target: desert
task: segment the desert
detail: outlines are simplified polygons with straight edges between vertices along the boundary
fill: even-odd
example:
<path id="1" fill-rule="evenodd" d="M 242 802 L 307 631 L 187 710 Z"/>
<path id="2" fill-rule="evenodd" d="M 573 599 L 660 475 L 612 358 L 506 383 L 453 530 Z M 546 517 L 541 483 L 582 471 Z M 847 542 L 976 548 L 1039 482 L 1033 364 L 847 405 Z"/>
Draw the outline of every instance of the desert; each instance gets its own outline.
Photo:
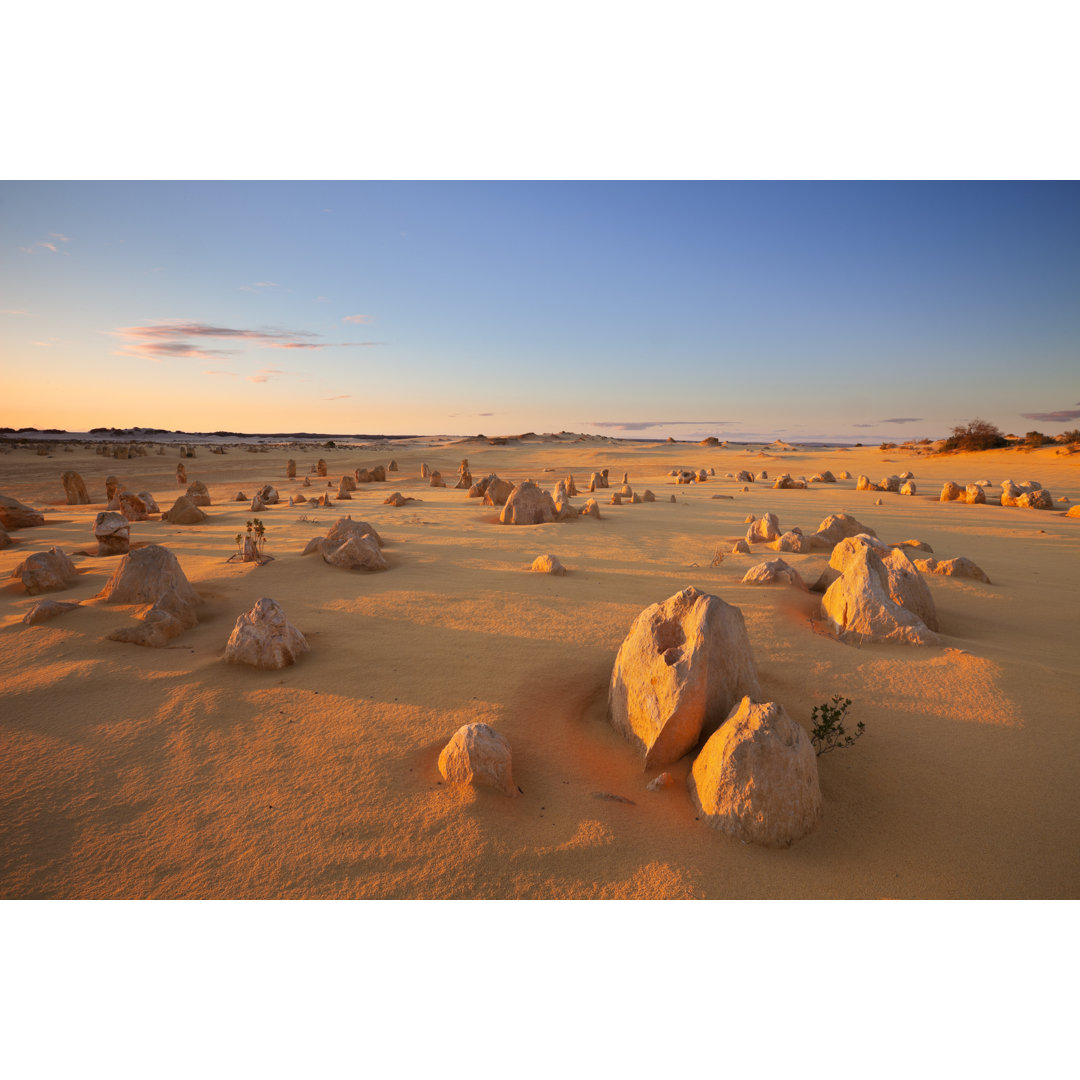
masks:
<path id="1" fill-rule="evenodd" d="M 10 543 L 1 550 L 0 894 L 7 898 L 1072 898 L 1080 894 L 1080 828 L 1075 781 L 1079 681 L 1074 597 L 1080 594 L 1079 456 L 1063 444 L 935 454 L 923 447 L 616 439 L 565 432 L 551 435 L 245 441 L 224 437 L 8 435 L 0 453 L 0 494 Z M 611 723 L 608 696 L 617 656 L 640 614 L 688 589 L 739 610 L 755 671 L 727 689 L 718 731 L 639 734 Z M 813 709 L 839 695 L 866 732 L 852 747 L 816 756 L 815 792 L 793 835 L 771 846 L 709 824 L 700 752 L 731 724 L 775 722 L 808 747 Z M 182 572 L 156 591 L 107 594 L 123 560 L 161 550 Z M 898 606 L 874 584 L 900 575 L 919 593 Z M 859 574 L 867 593 L 853 600 L 841 586 Z"/>

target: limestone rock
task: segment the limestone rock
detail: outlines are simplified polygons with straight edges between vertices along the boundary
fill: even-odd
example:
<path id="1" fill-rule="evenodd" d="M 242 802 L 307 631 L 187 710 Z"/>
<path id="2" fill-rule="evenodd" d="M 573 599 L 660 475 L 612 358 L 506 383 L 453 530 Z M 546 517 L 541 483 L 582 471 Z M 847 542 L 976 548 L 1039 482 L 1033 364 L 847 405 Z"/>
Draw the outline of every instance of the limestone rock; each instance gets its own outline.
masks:
<path id="1" fill-rule="evenodd" d="M 918 559 L 914 561 L 917 569 L 922 572 L 943 576 L 950 576 L 970 578 L 988 584 L 992 582 L 981 568 L 968 558 L 961 556 L 947 560 L 925 559 Z"/>
<path id="2" fill-rule="evenodd" d="M 324 493 L 310 500 L 312 505 L 323 507 L 332 507 L 334 505 L 329 496 Z"/>
<path id="3" fill-rule="evenodd" d="M 367 536 L 372 537 L 379 548 L 385 547 L 384 542 L 374 527 L 364 521 L 354 521 L 350 515 L 337 520 L 326 535 L 326 539 L 340 543 L 352 536 L 359 538 Z"/>
<path id="4" fill-rule="evenodd" d="M 889 548 L 865 535 L 845 540 L 834 549 L 829 565 L 841 575 L 826 591 L 822 603 L 824 616 L 839 637 L 864 642 L 885 642 L 915 644 L 940 644 L 936 611 L 928 586 L 903 550 Z"/>
<path id="5" fill-rule="evenodd" d="M 78 577 L 78 572 L 68 556 L 59 549 L 54 547 L 47 552 L 39 552 L 32 554 L 15 567 L 10 577 L 20 579 L 28 594 L 35 595 L 46 592 L 66 589 Z"/>
<path id="6" fill-rule="evenodd" d="M 898 475 L 901 481 L 906 481 L 914 479 L 914 474 L 909 471 L 905 471 Z"/>
<path id="7" fill-rule="evenodd" d="M 204 482 L 198 481 L 194 481 L 189 486 L 187 490 L 187 496 L 196 507 L 211 506 L 211 501 L 208 490 Z"/>
<path id="8" fill-rule="evenodd" d="M 442 478 L 440 470 L 432 470 L 429 476 L 430 486 L 434 488 L 439 487 L 445 487 L 446 485 Z"/>
<path id="9" fill-rule="evenodd" d="M 487 483 L 483 493 L 483 501 L 485 505 L 496 506 L 504 506 L 514 489 L 509 482 L 501 479 L 495 473 L 486 478 Z"/>
<path id="10" fill-rule="evenodd" d="M 810 479 L 810 483 L 836 483 L 836 478 L 832 472 L 828 470 L 823 470 L 825 471 L 813 475 Z"/>
<path id="11" fill-rule="evenodd" d="M 6 529 L 0 526 L 0 551 L 11 546 L 13 542 Z"/>
<path id="12" fill-rule="evenodd" d="M 264 670 L 277 670 L 293 664 L 309 647 L 304 636 L 287 619 L 280 605 L 271 598 L 260 598 L 251 610 L 239 616 L 226 646 L 225 659 L 233 663 L 241 663 Z"/>
<path id="13" fill-rule="evenodd" d="M 152 494 L 146 491 L 138 493 L 138 498 L 143 502 L 145 509 L 148 514 L 159 514 L 161 511 Z"/>
<path id="14" fill-rule="evenodd" d="M 576 497 L 578 493 L 574 480 L 573 475 L 569 474 L 566 479 L 565 483 L 567 496 L 571 498 Z"/>
<path id="15" fill-rule="evenodd" d="M 7 530 L 13 530 L 44 525 L 44 515 L 14 498 L 0 495 L 0 526 Z"/>
<path id="16" fill-rule="evenodd" d="M 94 534 L 98 544 L 98 556 L 104 556 L 127 553 L 130 548 L 130 522 L 122 514 L 112 511 L 104 511 L 97 514 L 94 527 Z"/>
<path id="17" fill-rule="evenodd" d="M 599 506 L 595 499 L 589 498 L 580 510 L 580 516 L 589 516 L 600 520 Z"/>
<path id="18" fill-rule="evenodd" d="M 900 494 L 908 496 L 916 496 L 917 490 L 915 483 L 911 480 L 907 480 L 900 486 Z"/>
<path id="19" fill-rule="evenodd" d="M 566 574 L 566 569 L 556 556 L 549 554 L 544 554 L 536 557 L 531 566 L 531 571 L 561 576 Z"/>
<path id="20" fill-rule="evenodd" d="M 266 510 L 266 504 L 263 502 L 259 493 L 256 493 L 251 500 L 250 511 L 254 513 L 260 513 Z"/>
<path id="21" fill-rule="evenodd" d="M 392 459 L 387 466 L 387 471 L 394 472 L 398 471 L 398 464 L 396 460 Z"/>
<path id="22" fill-rule="evenodd" d="M 188 483 L 185 466 L 181 463 L 179 463 L 176 468 L 176 480 L 178 485 L 182 486 Z"/>
<path id="23" fill-rule="evenodd" d="M 613 492 L 611 496 L 609 501 L 611 505 L 622 505 L 622 499 L 618 492 Z"/>
<path id="24" fill-rule="evenodd" d="M 968 484 L 962 500 L 969 504 L 986 504 L 985 490 L 977 484 Z"/>
<path id="25" fill-rule="evenodd" d="M 369 536 L 360 537 L 350 536 L 342 542 L 324 539 L 319 541 L 320 549 L 324 561 L 330 565 L 347 570 L 358 570 L 373 571 L 389 569 L 389 565 L 373 538 Z"/>
<path id="26" fill-rule="evenodd" d="M 511 525 L 534 525 L 548 523 L 554 521 L 556 516 L 554 503 L 549 493 L 542 491 L 534 482 L 526 480 L 513 490 L 506 502 L 500 515 L 500 523 Z"/>
<path id="27" fill-rule="evenodd" d="M 1017 505 L 1021 507 L 1036 509 L 1050 510 L 1054 508 L 1052 497 L 1049 492 L 1043 489 L 1038 489 L 1025 492 L 1018 500 Z"/>
<path id="28" fill-rule="evenodd" d="M 142 614 L 134 625 L 121 627 L 107 635 L 108 640 L 155 648 L 164 647 L 168 642 L 182 633 L 185 628 L 184 622 L 169 610 L 166 604 L 159 602 L 151 606 L 149 610 Z"/>
<path id="29" fill-rule="evenodd" d="M 891 475 L 882 479 L 877 486 L 878 490 L 886 492 L 899 492 L 901 484 L 899 476 L 895 475 Z"/>
<path id="30" fill-rule="evenodd" d="M 849 472 L 843 469 L 838 475 L 838 480 L 848 480 L 852 478 Z"/>
<path id="31" fill-rule="evenodd" d="M 442 751 L 438 760 L 439 773 L 449 783 L 474 784 L 481 783 L 492 787 L 510 797 L 516 797 L 519 793 L 512 776 L 512 750 L 506 738 L 485 723 L 475 723 L 461 726 Z"/>
<path id="32" fill-rule="evenodd" d="M 149 510 L 142 498 L 129 491 L 124 490 L 118 492 L 113 504 L 110 504 L 110 509 L 118 510 L 129 521 L 144 521 L 149 519 Z"/>
<path id="33" fill-rule="evenodd" d="M 737 483 L 749 483 L 754 482 L 754 477 L 748 470 L 740 470 L 735 478 Z"/>
<path id="34" fill-rule="evenodd" d="M 632 500 L 634 493 L 631 486 L 627 483 L 624 483 L 618 492 L 619 496 L 624 499 L 628 499 Z"/>
<path id="35" fill-rule="evenodd" d="M 357 480 L 353 475 L 345 474 L 340 478 L 339 485 L 338 498 L 342 498 L 342 492 L 350 492 L 357 489 Z"/>
<path id="36" fill-rule="evenodd" d="M 857 480 L 856 489 L 860 491 L 875 490 L 875 486 L 871 482 L 868 477 L 864 475 L 860 475 Z"/>
<path id="37" fill-rule="evenodd" d="M 278 504 L 281 500 L 278 491 L 269 483 L 261 487 L 258 494 L 262 502 L 267 506 Z"/>
<path id="38" fill-rule="evenodd" d="M 788 717 L 782 705 L 775 703 L 756 704 L 746 695 L 705 745 L 695 761 L 686 783 L 693 803 L 706 824 L 740 840 L 772 848 L 784 848 L 812 831 L 824 815 L 815 750 L 806 732 Z"/>
<path id="39" fill-rule="evenodd" d="M 797 530 L 791 530 L 782 534 L 776 541 L 772 542 L 769 546 L 777 551 L 801 554 L 808 554 L 812 548 L 811 539 L 803 535 Z"/>
<path id="40" fill-rule="evenodd" d="M 49 599 L 45 599 L 36 602 L 26 613 L 21 620 L 24 625 L 35 625 L 71 611 L 80 606 L 79 602 L 59 602 Z"/>
<path id="41" fill-rule="evenodd" d="M 933 549 L 930 545 L 923 541 L 915 539 L 911 539 L 889 545 L 890 547 L 903 548 L 909 550 L 917 550 L 933 554 Z"/>
<path id="42" fill-rule="evenodd" d="M 207 520 L 208 515 L 197 506 L 186 496 L 180 496 L 169 511 L 162 515 L 163 519 L 173 524 L 187 525 L 194 524 Z"/>
<path id="43" fill-rule="evenodd" d="M 655 495 L 651 490 L 647 489 L 642 493 L 642 500 L 645 502 L 655 502 Z"/>
<path id="44" fill-rule="evenodd" d="M 806 591 L 807 587 L 799 573 L 782 559 L 776 559 L 759 563 L 748 570 L 742 579 L 740 583 L 757 585 L 777 583 L 789 584 Z"/>
<path id="45" fill-rule="evenodd" d="M 943 487 L 938 501 L 944 502 L 962 500 L 964 497 L 964 492 L 960 487 L 951 481 L 946 481 Z"/>
<path id="46" fill-rule="evenodd" d="M 399 492 L 395 492 L 384 500 L 384 505 L 389 505 L 399 507 L 406 505 L 410 501 L 414 501 L 410 498 L 406 498 Z"/>
<path id="47" fill-rule="evenodd" d="M 124 556 L 98 597 L 107 603 L 120 604 L 149 604 L 169 613 L 185 627 L 194 626 L 197 621 L 195 612 L 199 601 L 198 595 L 184 574 L 174 554 L 163 546 L 151 544 L 131 551 Z"/>
<path id="48" fill-rule="evenodd" d="M 90 500 L 83 479 L 79 473 L 74 471 L 65 471 L 62 476 L 62 481 L 68 505 L 74 505 L 89 504 Z"/>
<path id="49" fill-rule="evenodd" d="M 745 539 L 741 539 L 737 541 L 732 549 L 731 554 L 751 554 L 751 549 Z"/>
<path id="50" fill-rule="evenodd" d="M 1080 502 L 1070 507 L 1064 516 L 1071 518 L 1080 518 Z"/>
<path id="51" fill-rule="evenodd" d="M 777 515 L 770 513 L 766 513 L 752 522 L 746 534 L 746 540 L 748 544 L 765 543 L 777 540 L 781 534 Z"/>
<path id="52" fill-rule="evenodd" d="M 302 486 L 307 487 L 311 486 L 310 476 L 305 475 L 303 479 Z"/>
<path id="53" fill-rule="evenodd" d="M 741 610 L 691 586 L 664 601 L 650 606 L 640 613 L 620 647 L 609 684 L 608 717 L 613 726 L 644 753 L 646 770 L 674 762 L 694 747 L 702 736 L 716 729 L 742 695 L 761 696 L 756 669 Z"/>
<path id="54" fill-rule="evenodd" d="M 296 463 L 294 459 L 288 459 L 286 467 L 286 475 L 288 479 L 294 479 L 296 476 Z"/>
<path id="55" fill-rule="evenodd" d="M 876 538 L 876 532 L 847 513 L 842 512 L 825 517 L 819 526 L 817 531 L 814 535 L 834 545 L 849 537 L 864 534 Z"/>
<path id="56" fill-rule="evenodd" d="M 1001 485 L 1002 489 L 1000 500 L 1001 506 L 1015 506 L 1019 505 L 1019 499 L 1024 494 L 1023 490 L 1009 480 L 1005 480 Z"/>
<path id="57" fill-rule="evenodd" d="M 316 474 L 320 477 L 327 477 L 327 464 L 325 460 L 320 458 L 316 464 Z"/>

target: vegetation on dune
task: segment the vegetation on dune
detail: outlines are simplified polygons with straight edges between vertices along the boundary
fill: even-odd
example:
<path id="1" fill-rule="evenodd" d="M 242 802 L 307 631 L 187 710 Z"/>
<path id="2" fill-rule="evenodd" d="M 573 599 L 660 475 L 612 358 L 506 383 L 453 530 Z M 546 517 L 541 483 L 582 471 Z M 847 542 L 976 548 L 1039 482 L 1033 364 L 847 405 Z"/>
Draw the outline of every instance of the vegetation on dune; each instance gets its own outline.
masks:
<path id="1" fill-rule="evenodd" d="M 965 425 L 955 425 L 949 438 L 944 441 L 943 451 L 960 451 L 965 452 L 986 450 L 1007 447 L 1009 442 L 997 426 L 981 419 L 974 419 Z"/>
<path id="2" fill-rule="evenodd" d="M 813 707 L 812 712 L 811 740 L 818 757 L 834 749 L 850 747 L 865 731 L 865 724 L 861 720 L 856 726 L 855 735 L 847 735 L 843 722 L 852 701 L 839 695 L 834 695 L 831 703 L 826 703 Z"/>

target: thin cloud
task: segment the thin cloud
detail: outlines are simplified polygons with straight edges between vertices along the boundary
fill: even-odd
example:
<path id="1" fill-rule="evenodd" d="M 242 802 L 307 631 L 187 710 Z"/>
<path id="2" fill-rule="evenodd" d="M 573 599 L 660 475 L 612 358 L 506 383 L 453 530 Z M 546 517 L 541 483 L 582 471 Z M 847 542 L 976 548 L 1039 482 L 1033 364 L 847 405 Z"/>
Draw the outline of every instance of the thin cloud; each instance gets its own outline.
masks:
<path id="1" fill-rule="evenodd" d="M 0 309 L 0 313 L 10 315 L 32 316 L 32 313 L 23 309 Z"/>
<path id="2" fill-rule="evenodd" d="M 274 376 L 288 373 L 281 369 L 276 369 L 264 368 L 253 375 L 247 376 L 247 381 L 258 383 L 264 383 L 269 381 Z"/>
<path id="3" fill-rule="evenodd" d="M 855 423 L 851 426 L 859 428 L 871 428 L 876 426 L 875 424 L 863 423 Z"/>
<path id="4" fill-rule="evenodd" d="M 603 422 L 595 421 L 591 422 L 591 426 L 602 428 L 610 428 L 627 431 L 640 431 L 659 426 L 667 427 L 672 426 L 724 426 L 740 422 L 722 420 L 692 421 L 650 420 L 652 421 L 615 421 Z"/>
<path id="5" fill-rule="evenodd" d="M 48 235 L 52 236 L 52 237 L 59 240 L 64 243 L 69 243 L 71 239 L 62 234 L 53 232 Z"/>
<path id="6" fill-rule="evenodd" d="M 201 374 L 209 376 L 219 376 L 236 377 L 236 373 L 228 371 L 215 370 L 211 369 L 212 370 L 204 370 Z"/>
<path id="7" fill-rule="evenodd" d="M 358 314 L 345 317 L 341 320 L 346 323 L 365 324 L 372 322 L 372 316 L 365 314 Z"/>
<path id="8" fill-rule="evenodd" d="M 42 241 L 38 242 L 36 246 L 47 249 L 54 253 L 56 253 L 58 250 L 55 244 L 49 241 Z"/>
<path id="9" fill-rule="evenodd" d="M 1048 422 L 1067 422 L 1073 420 L 1080 419 L 1080 409 L 1069 409 L 1049 412 L 1021 413 L 1020 416 L 1026 419 Z"/>
<path id="10" fill-rule="evenodd" d="M 330 401 L 346 399 L 353 396 L 350 394 L 343 394 L 330 397 L 324 398 L 324 400 Z"/>
<path id="11" fill-rule="evenodd" d="M 922 422 L 924 418 L 892 418 L 879 421 L 879 423 L 901 424 L 917 422 Z"/>

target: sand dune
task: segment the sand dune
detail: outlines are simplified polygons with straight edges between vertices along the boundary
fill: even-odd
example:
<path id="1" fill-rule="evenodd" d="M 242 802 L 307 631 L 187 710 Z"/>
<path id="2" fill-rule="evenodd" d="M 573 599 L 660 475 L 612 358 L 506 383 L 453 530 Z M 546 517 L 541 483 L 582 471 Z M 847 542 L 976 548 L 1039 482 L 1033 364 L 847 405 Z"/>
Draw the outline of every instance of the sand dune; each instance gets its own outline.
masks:
<path id="1" fill-rule="evenodd" d="M 93 524 L 109 473 L 168 508 L 184 489 L 175 482 L 176 451 L 116 462 L 84 449 L 43 457 L 24 449 L 0 455 L 0 493 L 45 510 L 46 525 L 12 532 L 16 544 L 0 552 L 0 761 L 0 893 L 5 897 L 942 897 L 1076 897 L 1080 892 L 1080 817 L 1074 776 L 1080 728 L 1075 598 L 1080 594 L 1080 521 L 1052 511 L 937 502 L 942 483 L 1036 479 L 1057 498 L 1080 500 L 1080 458 L 1047 449 L 931 458 L 893 450 L 586 442 L 537 435 L 503 444 L 421 439 L 385 448 L 204 452 L 185 462 L 189 479 L 206 482 L 213 501 L 203 525 L 133 522 L 131 540 L 168 546 L 201 596 L 198 624 L 158 650 L 105 640 L 135 609 L 93 601 L 121 557 L 73 556 L 80 578 L 53 598 L 82 606 L 36 627 L 20 621 L 36 600 L 8 575 L 35 550 L 94 551 Z M 764 693 L 808 729 L 811 707 L 842 693 L 868 732 L 854 747 L 818 758 L 826 815 L 816 831 L 784 852 L 744 845 L 697 822 L 684 785 L 690 758 L 674 766 L 675 785 L 650 793 L 639 759 L 604 720 L 607 684 L 618 647 L 638 612 L 691 584 L 743 610 Z M 848 646 L 824 634 L 814 620 L 819 597 L 787 587 L 741 585 L 744 571 L 772 551 L 712 560 L 745 534 L 747 514 L 776 513 L 783 527 L 813 531 L 824 517 L 845 509 L 889 542 L 920 538 L 942 559 L 967 555 L 993 583 L 929 576 L 945 647 Z M 419 478 L 423 461 L 451 483 L 464 452 L 475 478 L 493 471 L 514 483 L 531 477 L 547 489 L 572 471 L 580 487 L 599 468 L 657 494 L 657 502 L 610 507 L 600 492 L 602 519 L 528 527 L 498 526 L 496 509 Z M 436 764 L 440 749 L 463 723 L 486 722 L 510 740 L 520 798 L 442 783 Z M 224 663 L 224 648 L 236 618 L 262 596 L 275 598 L 311 646 L 296 666 L 262 672 Z M 346 572 L 299 552 L 343 514 L 370 522 L 386 541 L 387 572 Z M 252 512 L 232 496 L 270 482 L 286 501 L 261 512 L 273 561 L 262 566 L 226 561 Z M 397 459 L 401 470 L 330 508 L 287 507 L 289 494 L 335 494 L 341 474 Z M 796 476 L 847 469 L 853 479 L 786 491 L 722 478 L 759 467 Z M 915 474 L 918 496 L 855 491 L 855 476 L 874 479 L 907 469 Z M 71 468 L 84 476 L 93 504 L 68 507 L 59 476 Z M 812 582 L 829 559 L 818 552 L 783 557 Z M 528 572 L 534 557 L 550 551 L 568 568 L 562 578 Z M 707 483 L 675 486 L 672 469 L 716 469 Z M 418 500 L 398 509 L 381 503 L 395 489 Z M 319 456 L 329 464 L 325 480 L 308 473 Z M 285 479 L 287 458 L 298 461 L 297 480 Z"/>

